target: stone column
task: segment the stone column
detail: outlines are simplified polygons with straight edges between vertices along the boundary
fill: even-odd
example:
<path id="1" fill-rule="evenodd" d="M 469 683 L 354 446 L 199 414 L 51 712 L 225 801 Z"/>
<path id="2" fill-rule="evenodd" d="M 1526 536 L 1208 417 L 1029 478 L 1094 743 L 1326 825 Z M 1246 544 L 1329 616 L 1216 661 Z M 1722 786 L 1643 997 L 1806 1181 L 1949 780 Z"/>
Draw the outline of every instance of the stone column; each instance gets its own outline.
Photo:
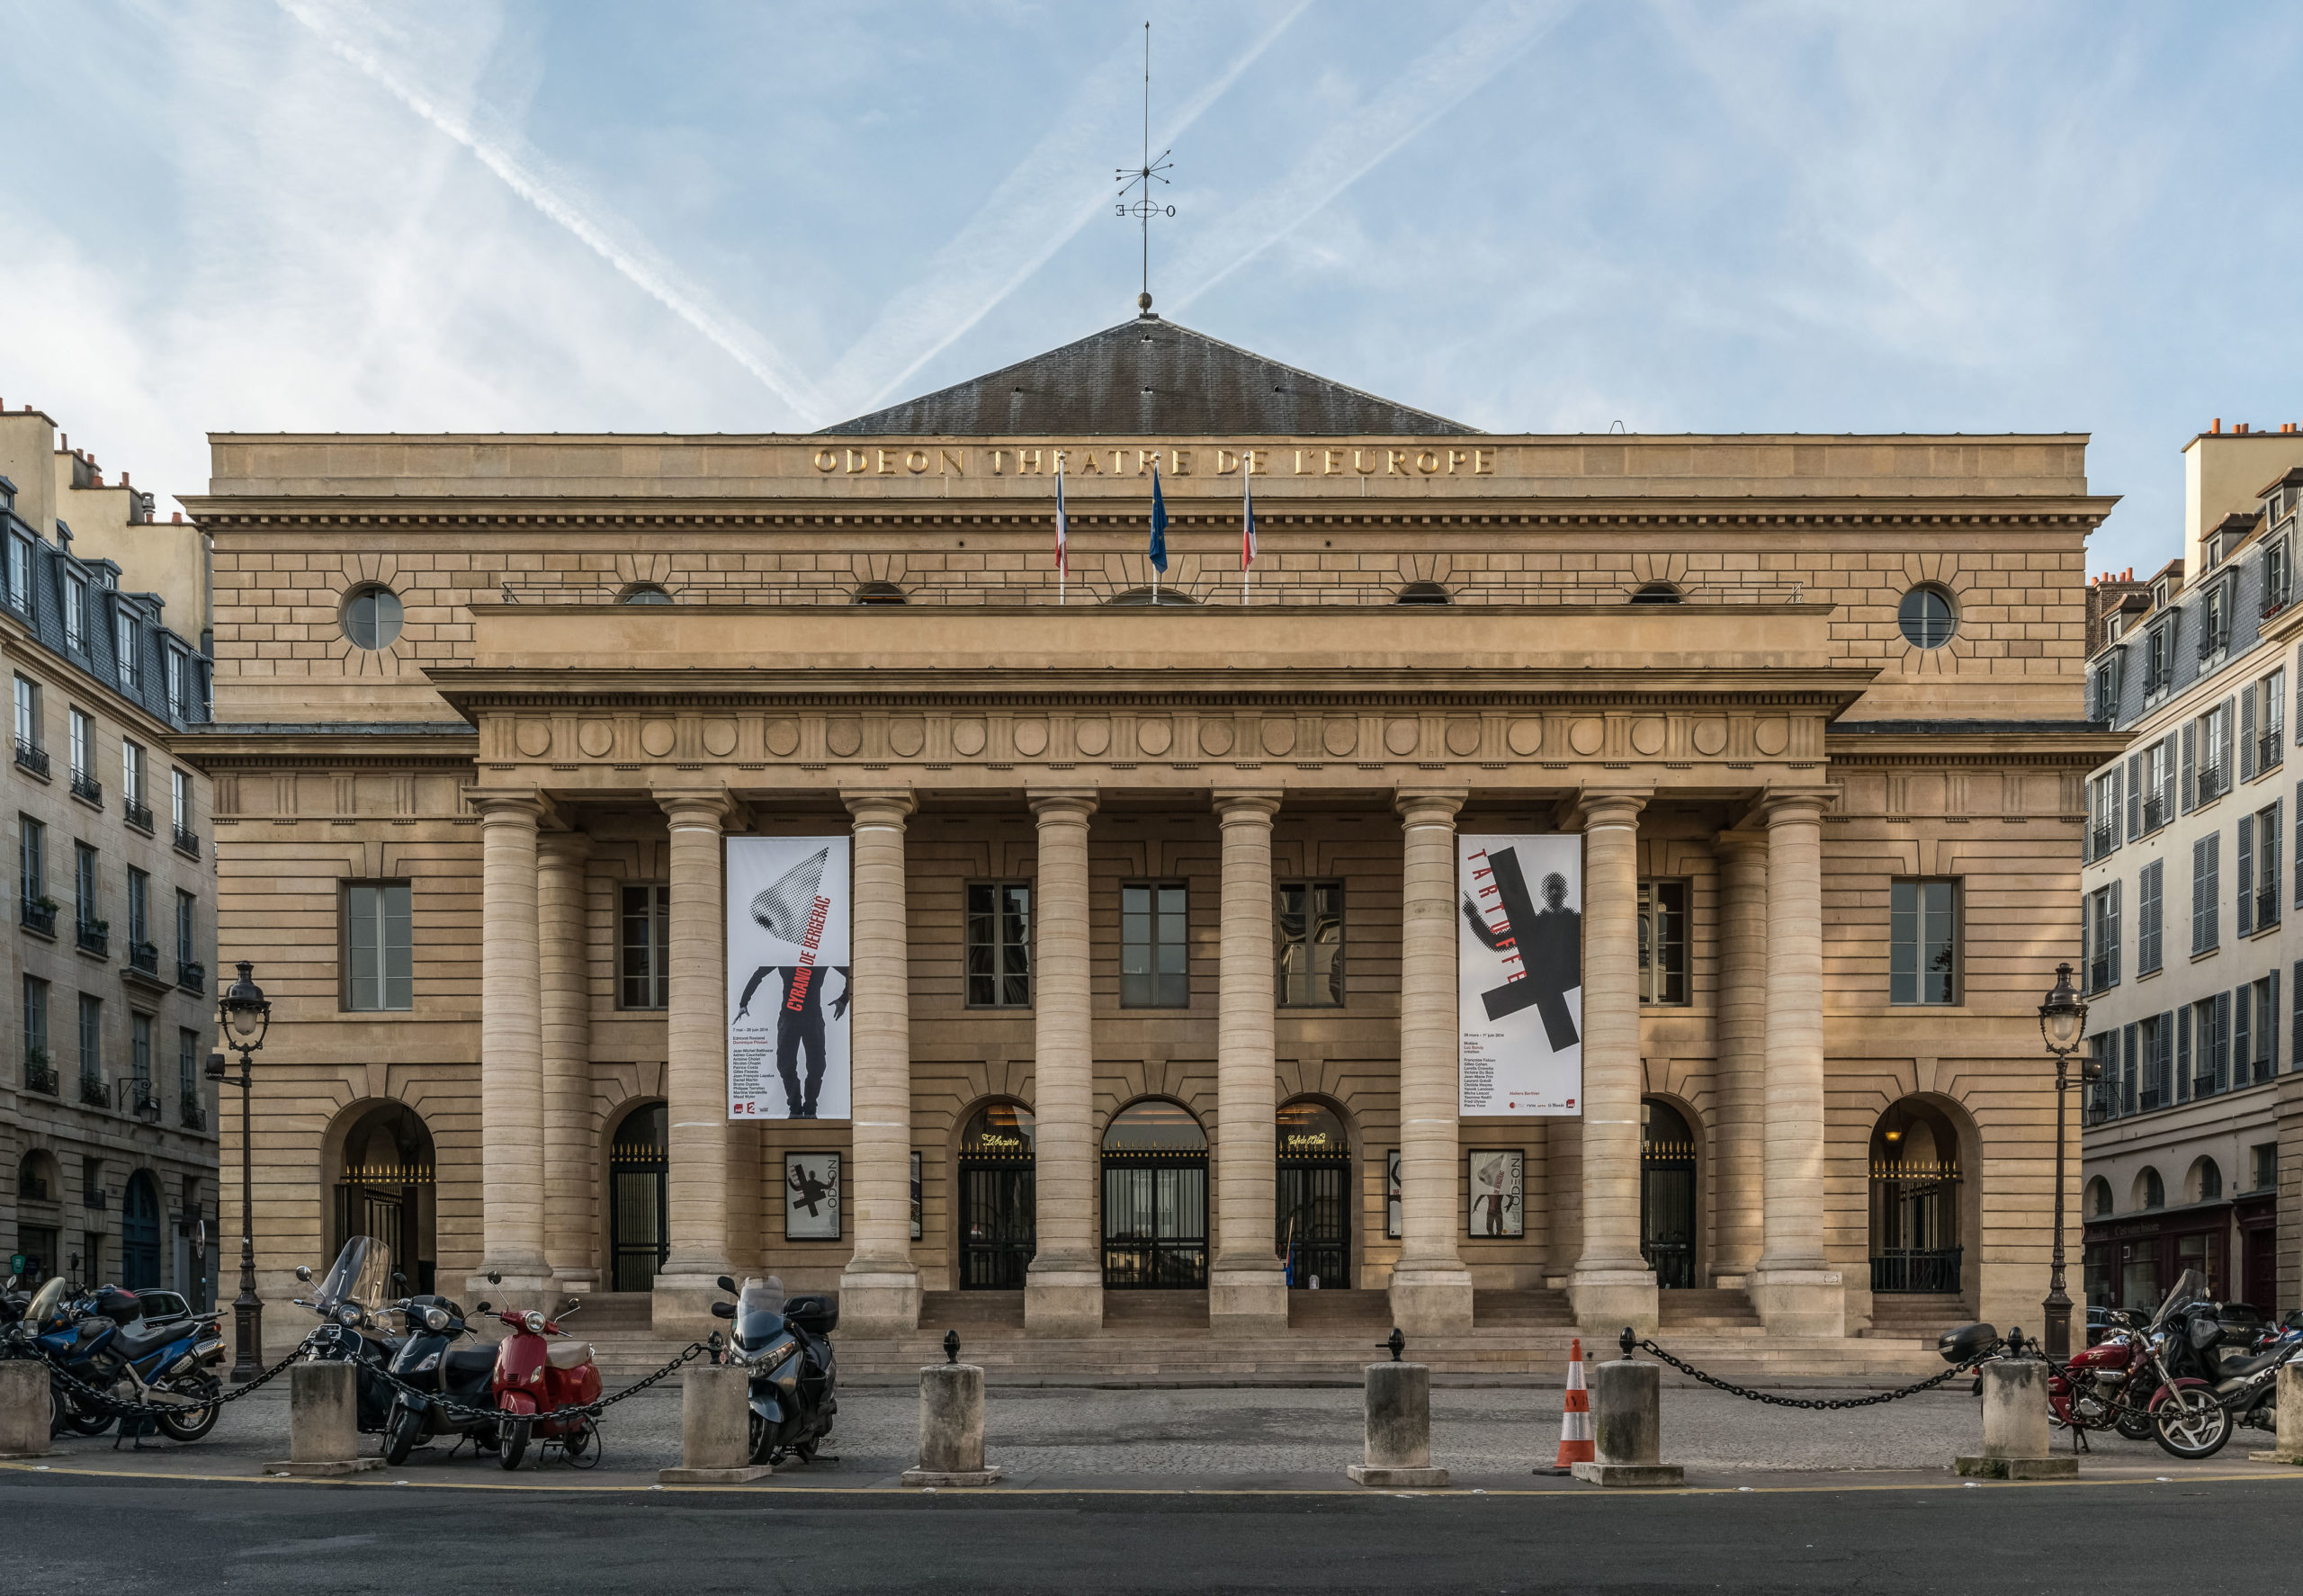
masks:
<path id="1" fill-rule="evenodd" d="M 1245 1333 L 1284 1332 L 1289 1319 L 1285 1269 L 1276 1254 L 1276 998 L 1271 836 L 1279 793 L 1218 792 L 1214 797 L 1222 836 L 1219 962 L 1218 1121 L 1214 1152 L 1218 1248 L 1211 1272 L 1210 1323 L 1213 1329 Z"/>
<path id="2" fill-rule="evenodd" d="M 465 1291 L 502 1302 L 514 1293 L 542 1293 L 550 1285 L 544 1246 L 545 1180 L 538 935 L 538 821 L 543 807 L 538 793 L 480 791 L 470 800 L 481 817 L 483 861 L 480 1060 L 483 1262 Z M 493 1286 L 484 1278 L 491 1271 L 504 1278 Z"/>
<path id="3" fill-rule="evenodd" d="M 539 841 L 538 911 L 540 936 L 542 1149 L 545 1179 L 545 1255 L 556 1293 L 589 1291 L 597 1286 L 593 1196 L 597 1165 L 591 1098 L 589 1042 L 589 973 L 584 866 L 590 841 L 584 833 L 546 833 Z"/>
<path id="4" fill-rule="evenodd" d="M 1712 1149 L 1713 1286 L 1743 1289 L 1760 1256 L 1764 1187 L 1764 1098 L 1767 1074 L 1766 1019 L 1768 966 L 1767 917 L 1767 838 L 1761 829 L 1719 833 L 1713 848 L 1719 864 L 1718 939 L 1721 951 L 1716 1022 L 1718 1084 Z"/>
<path id="5" fill-rule="evenodd" d="M 853 1208 L 856 1246 L 840 1284 L 841 1328 L 857 1335 L 895 1335 L 919 1327 L 920 1284 L 910 1242 L 910 1176 L 911 1085 L 905 822 L 917 802 L 909 791 L 847 792 L 842 796 L 853 818 L 853 924 L 851 970 L 852 1170 L 846 1177 Z"/>
<path id="6" fill-rule="evenodd" d="M 1658 1306 L 1656 1278 L 1640 1251 L 1641 1098 L 1644 1084 L 1637 979 L 1637 818 L 1646 795 L 1587 788 L 1578 799 L 1585 840 L 1582 902 L 1582 1247 L 1568 1287 L 1578 1323 L 1594 1336 L 1627 1325 L 1645 1334 L 1657 1326 Z"/>
<path id="7" fill-rule="evenodd" d="M 723 826 L 734 805 L 724 788 L 658 794 L 668 820 L 669 930 L 669 1006 L 667 1023 L 668 1259 L 653 1281 L 653 1324 L 659 1333 L 694 1335 L 714 1326 L 708 1305 L 722 1298 L 715 1280 L 730 1270 L 730 1180 L 731 1144 L 727 1089 Z M 748 1177 L 755 1187 L 760 1176 L 755 1167 Z"/>
<path id="8" fill-rule="evenodd" d="M 1768 966 L 1765 1021 L 1765 1108 L 1763 1249 L 1749 1286 L 1751 1299 L 1769 1328 L 1799 1335 L 1838 1336 L 1844 1333 L 1844 1296 L 1841 1276 L 1829 1269 L 1824 1249 L 1824 1069 L 1822 1015 L 1820 821 L 1825 793 L 1796 790 L 1770 792 L 1763 802 L 1768 835 Z"/>
<path id="9" fill-rule="evenodd" d="M 1102 1325 L 1103 1305 L 1098 1226 L 1098 1151 L 1094 1132 L 1092 1016 L 1089 970 L 1089 837 L 1097 794 L 1082 792 L 1034 792 L 1029 799 L 1036 821 L 1034 972 L 1036 1251 L 1026 1275 L 1025 1306 L 1027 1332 L 1052 1335 L 1091 1334 Z"/>
<path id="10" fill-rule="evenodd" d="M 1473 1324 L 1472 1277 L 1459 1256 L 1457 1239 L 1464 1224 L 1460 1188 L 1456 932 L 1457 874 L 1455 817 L 1465 795 L 1463 792 L 1400 792 L 1394 795 L 1404 830 L 1402 905 L 1400 1062 L 1402 1239 L 1389 1291 L 1393 1320 L 1410 1336 L 1461 1333 Z"/>

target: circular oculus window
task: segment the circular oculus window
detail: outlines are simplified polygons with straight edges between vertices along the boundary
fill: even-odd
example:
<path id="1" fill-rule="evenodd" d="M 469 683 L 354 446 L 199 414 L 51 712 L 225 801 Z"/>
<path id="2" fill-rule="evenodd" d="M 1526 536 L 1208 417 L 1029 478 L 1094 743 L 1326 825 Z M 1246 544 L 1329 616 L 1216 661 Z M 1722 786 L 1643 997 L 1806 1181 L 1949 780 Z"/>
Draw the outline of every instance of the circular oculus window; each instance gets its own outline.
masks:
<path id="1" fill-rule="evenodd" d="M 371 585 L 353 591 L 345 604 L 342 618 L 343 633 L 355 647 L 367 650 L 380 650 L 390 647 L 402 632 L 403 605 L 391 588 Z"/>
<path id="2" fill-rule="evenodd" d="M 1944 646 L 1955 637 L 1958 619 L 1949 594 L 1933 586 L 1920 586 L 1907 591 L 1901 601 L 1898 614 L 1899 626 L 1905 640 L 1915 648 L 1930 650 Z"/>

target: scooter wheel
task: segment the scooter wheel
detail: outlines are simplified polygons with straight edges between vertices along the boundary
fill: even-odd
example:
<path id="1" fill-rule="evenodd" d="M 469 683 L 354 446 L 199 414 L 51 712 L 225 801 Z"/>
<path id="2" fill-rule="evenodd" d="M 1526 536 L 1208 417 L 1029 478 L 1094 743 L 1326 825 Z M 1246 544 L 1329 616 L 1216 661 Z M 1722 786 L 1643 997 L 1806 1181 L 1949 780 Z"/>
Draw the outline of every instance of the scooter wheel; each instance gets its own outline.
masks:
<path id="1" fill-rule="evenodd" d="M 404 1462 L 420 1438 L 423 1425 L 421 1413 L 397 1402 L 387 1422 L 382 1456 L 388 1466 L 397 1467 Z"/>
<path id="2" fill-rule="evenodd" d="M 2231 1434 L 2231 1415 L 2202 1384 L 2167 1390 L 2153 1411 L 2157 1442 L 2164 1450 L 2179 1458 L 2196 1460 L 2212 1457 L 2223 1448 Z"/>
<path id="3" fill-rule="evenodd" d="M 524 1418 L 506 1420 L 499 1428 L 499 1466 L 506 1471 L 516 1470 L 524 1459 L 530 1438 L 531 1421 Z"/>

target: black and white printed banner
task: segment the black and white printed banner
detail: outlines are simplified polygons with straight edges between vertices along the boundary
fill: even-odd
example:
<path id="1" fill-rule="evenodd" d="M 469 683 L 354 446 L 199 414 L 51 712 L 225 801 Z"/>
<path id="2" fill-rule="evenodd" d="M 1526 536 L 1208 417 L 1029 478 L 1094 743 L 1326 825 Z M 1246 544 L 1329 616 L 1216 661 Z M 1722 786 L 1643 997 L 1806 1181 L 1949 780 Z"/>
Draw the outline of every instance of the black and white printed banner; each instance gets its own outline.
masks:
<path id="1" fill-rule="evenodd" d="M 731 837 L 726 839 L 729 1115 L 730 1118 L 847 1119 L 850 1115 L 850 838 L 843 834 L 820 837 Z"/>
<path id="2" fill-rule="evenodd" d="M 1465 1116 L 1580 1116 L 1582 1036 L 1581 918 L 1582 838 L 1573 834 L 1462 835 L 1457 836 L 1461 921 L 1459 937 L 1459 1111 Z"/>

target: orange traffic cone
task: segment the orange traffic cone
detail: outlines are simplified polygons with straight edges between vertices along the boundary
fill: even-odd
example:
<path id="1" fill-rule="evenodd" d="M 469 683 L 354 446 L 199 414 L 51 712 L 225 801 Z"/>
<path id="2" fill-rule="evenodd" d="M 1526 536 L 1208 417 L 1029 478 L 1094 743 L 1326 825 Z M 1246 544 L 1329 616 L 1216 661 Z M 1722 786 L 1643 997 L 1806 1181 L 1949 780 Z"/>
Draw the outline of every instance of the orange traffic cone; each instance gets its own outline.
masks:
<path id="1" fill-rule="evenodd" d="M 1592 1426 L 1580 1338 L 1573 1342 L 1564 1400 L 1560 1443 L 1555 1466 L 1535 1471 L 1557 1475 L 1568 1475 L 1574 1462 L 1596 1460 Z"/>

